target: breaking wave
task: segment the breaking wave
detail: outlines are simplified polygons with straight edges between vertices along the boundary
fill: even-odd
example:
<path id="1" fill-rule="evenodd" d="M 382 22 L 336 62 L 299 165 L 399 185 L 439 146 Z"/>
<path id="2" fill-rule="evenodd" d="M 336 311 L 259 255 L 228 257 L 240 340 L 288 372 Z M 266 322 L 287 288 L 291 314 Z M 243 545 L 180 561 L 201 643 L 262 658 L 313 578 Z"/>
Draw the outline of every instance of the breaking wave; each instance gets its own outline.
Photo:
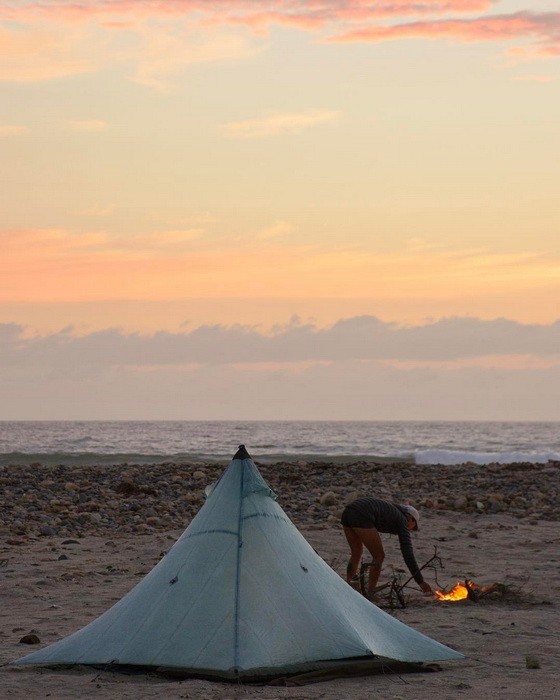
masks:
<path id="1" fill-rule="evenodd" d="M 268 463 L 286 460 L 311 461 L 316 460 L 341 462 L 351 459 L 387 460 L 421 464 L 543 462 L 560 460 L 560 422 L 532 422 L 378 421 L 59 421 L 0 422 L 0 465 L 22 464 L 65 465 L 156 464 L 170 462 L 215 462 L 228 463 L 240 444 L 245 444 L 255 461 Z"/>
<path id="2" fill-rule="evenodd" d="M 480 465 L 486 465 L 494 463 L 502 464 L 523 463 L 547 463 L 551 461 L 560 461 L 560 452 L 522 452 L 518 451 L 508 452 L 484 452 L 437 449 L 428 449 L 426 450 L 417 450 L 414 455 L 416 464 L 421 465 L 435 464 L 446 465 L 455 465 L 469 463 Z"/>

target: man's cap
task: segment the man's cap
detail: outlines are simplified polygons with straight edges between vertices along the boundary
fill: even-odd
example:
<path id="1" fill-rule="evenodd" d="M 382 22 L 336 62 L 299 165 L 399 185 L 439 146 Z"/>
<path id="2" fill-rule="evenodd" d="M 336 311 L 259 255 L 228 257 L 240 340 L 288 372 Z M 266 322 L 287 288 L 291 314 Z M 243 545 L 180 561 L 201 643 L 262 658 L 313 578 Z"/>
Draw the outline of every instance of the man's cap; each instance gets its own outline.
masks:
<path id="1" fill-rule="evenodd" d="M 410 505 L 402 505 L 402 507 L 408 514 L 412 516 L 416 523 L 416 527 L 415 530 L 419 530 L 419 525 L 420 515 L 416 508 Z"/>

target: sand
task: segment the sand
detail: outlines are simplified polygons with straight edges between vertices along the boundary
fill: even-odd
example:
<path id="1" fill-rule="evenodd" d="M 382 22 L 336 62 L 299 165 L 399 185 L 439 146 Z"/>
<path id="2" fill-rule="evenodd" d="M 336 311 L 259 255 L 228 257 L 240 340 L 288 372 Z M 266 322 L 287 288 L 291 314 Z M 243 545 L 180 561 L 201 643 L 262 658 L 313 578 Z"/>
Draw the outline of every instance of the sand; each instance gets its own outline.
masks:
<path id="1" fill-rule="evenodd" d="M 415 468 L 408 465 L 351 465 L 282 463 L 261 469 L 275 488 L 282 506 L 321 556 L 342 575 L 348 550 L 336 516 L 344 500 L 362 488 L 372 490 L 373 484 L 387 496 L 400 496 L 408 488 L 422 514 L 422 531 L 414 535 L 415 551 L 420 564 L 431 558 L 436 546 L 445 568 L 425 573 L 427 581 L 444 587 L 469 577 L 479 584 L 505 583 L 506 594 L 492 593 L 478 602 L 444 603 L 423 595 L 414 584 L 406 588 L 406 608 L 391 611 L 399 620 L 464 653 L 466 660 L 439 664 L 440 670 L 422 673 L 344 678 L 297 687 L 239 685 L 192 679 L 175 681 L 148 674 L 129 675 L 83 667 L 65 671 L 11 666 L 9 662 L 40 647 L 19 643 L 24 634 L 36 634 L 43 646 L 73 632 L 101 614 L 136 584 L 157 562 L 190 521 L 167 504 L 172 521 L 142 499 L 158 497 L 144 492 L 121 493 L 112 506 L 104 506 L 107 494 L 94 490 L 93 502 L 99 501 L 100 510 L 84 510 L 86 500 L 80 501 L 80 484 L 96 481 L 95 474 L 81 467 L 61 467 L 48 486 L 39 467 L 11 467 L 0 471 L 3 505 L 0 518 L 0 665 L 0 698 L 196 698 L 323 698 L 384 699 L 411 698 L 422 700 L 490 697 L 503 700 L 550 699 L 560 696 L 560 623 L 557 598 L 560 593 L 560 526 L 553 507 L 560 475 L 559 465 L 482 468 L 464 466 L 451 471 L 437 467 Z M 201 483 L 223 467 L 192 465 L 171 465 L 140 472 L 129 466 L 104 471 L 98 482 L 114 480 L 113 491 L 134 471 L 135 487 L 155 490 L 170 482 L 179 499 L 190 493 L 197 497 L 183 502 L 196 513 Z M 384 535 L 386 555 L 381 581 L 400 571 L 406 579 L 396 538 Z M 82 512 L 101 513 L 100 519 L 72 518 Z M 63 500 L 69 492 L 67 509 L 50 502 Z M 494 489 L 483 480 L 494 473 Z M 31 509 L 22 522 L 21 505 Z M 38 534 L 47 526 L 56 534 Z M 141 517 L 131 525 L 131 512 Z M 151 507 L 157 515 L 143 516 Z M 516 499 L 526 498 L 523 508 Z"/>

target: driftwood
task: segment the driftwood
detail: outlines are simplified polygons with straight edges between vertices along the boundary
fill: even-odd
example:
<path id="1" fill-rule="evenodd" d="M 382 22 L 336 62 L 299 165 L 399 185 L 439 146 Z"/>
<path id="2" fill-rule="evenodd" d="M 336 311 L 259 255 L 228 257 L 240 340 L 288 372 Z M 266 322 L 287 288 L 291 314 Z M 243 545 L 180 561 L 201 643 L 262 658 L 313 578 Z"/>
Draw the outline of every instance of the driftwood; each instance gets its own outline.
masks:
<path id="1" fill-rule="evenodd" d="M 443 568 L 443 562 L 437 551 L 437 547 L 434 546 L 434 552 L 433 556 L 422 565 L 418 570 L 421 571 L 428 567 L 433 568 L 436 573 L 438 568 Z M 411 575 L 400 588 L 401 591 L 415 578 Z M 437 574 L 436 576 L 436 584 L 437 582 Z"/>
<path id="2" fill-rule="evenodd" d="M 495 583 L 487 585 L 478 585 L 469 579 L 465 579 L 463 583 L 459 582 L 449 590 L 444 589 L 438 590 L 435 593 L 438 600 L 446 602 L 455 602 L 463 600 L 467 600 L 473 602 L 477 602 L 487 595 L 496 592 L 503 594 L 509 591 L 509 587 L 502 583 Z"/>
<path id="3" fill-rule="evenodd" d="M 391 580 L 376 587 L 373 591 L 374 595 L 387 589 L 388 606 L 393 610 L 398 605 L 402 608 L 406 608 L 406 602 L 404 594 L 404 588 L 415 578 L 411 576 L 403 583 L 400 582 L 400 576 L 394 575 Z M 419 572 L 429 567 L 433 568 L 437 573 L 437 568 L 443 568 L 443 562 L 437 551 L 437 547 L 434 547 L 434 555 L 419 568 Z M 368 591 L 366 574 L 369 571 L 370 563 L 362 563 L 359 575 L 360 592 L 367 597 Z M 437 574 L 436 576 L 436 584 L 437 582 Z"/>
<path id="4" fill-rule="evenodd" d="M 463 583 L 467 589 L 467 595 L 468 599 L 474 602 L 478 602 L 482 598 L 487 595 L 494 592 L 505 593 L 508 587 L 501 583 L 494 583 L 492 584 L 479 586 L 470 580 L 466 579 Z"/>
<path id="5" fill-rule="evenodd" d="M 405 599 L 400 585 L 398 576 L 393 576 L 392 579 L 375 587 L 372 592 L 373 596 L 386 590 L 389 605 L 392 610 L 395 606 L 395 598 L 402 608 L 406 607 Z M 367 563 L 362 563 L 360 571 L 359 580 L 360 592 L 367 598 L 369 593 L 367 583 L 367 579 L 366 575 L 370 565 Z"/>
<path id="6" fill-rule="evenodd" d="M 394 574 L 391 579 L 375 587 L 372 592 L 375 595 L 382 593 L 384 597 L 384 603 L 392 610 L 397 607 L 406 608 L 406 602 L 404 590 L 414 579 L 413 575 L 402 583 L 400 574 Z M 463 598 L 473 602 L 478 602 L 488 594 L 495 593 L 505 594 L 512 589 L 504 583 L 494 583 L 487 585 L 479 585 L 469 579 L 465 579 L 463 583 L 455 584 L 466 588 L 466 594 Z M 429 567 L 433 569 L 438 593 L 448 594 L 453 588 L 447 590 L 439 584 L 437 577 L 437 571 L 444 568 L 443 562 L 437 551 L 437 547 L 434 547 L 434 554 L 418 569 L 421 571 Z M 368 575 L 370 566 L 370 562 L 363 562 L 360 567 L 359 574 L 351 584 L 368 598 Z M 438 599 L 447 602 L 451 600 L 458 600 L 462 598 L 442 598 Z"/>

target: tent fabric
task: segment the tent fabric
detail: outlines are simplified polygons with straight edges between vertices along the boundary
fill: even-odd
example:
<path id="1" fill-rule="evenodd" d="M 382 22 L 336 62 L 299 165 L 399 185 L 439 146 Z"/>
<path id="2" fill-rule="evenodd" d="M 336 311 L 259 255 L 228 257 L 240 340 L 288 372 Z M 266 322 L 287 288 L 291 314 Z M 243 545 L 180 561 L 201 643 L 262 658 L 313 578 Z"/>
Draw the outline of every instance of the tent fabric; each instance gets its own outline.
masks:
<path id="1" fill-rule="evenodd" d="M 55 643 L 19 659 L 15 664 L 58 664 L 127 665 L 170 668 L 217 677 L 277 676 L 280 672 L 299 671 L 320 667 L 322 663 L 372 656 L 401 661 L 418 662 L 459 659 L 463 655 L 419 633 L 384 612 L 350 587 L 312 548 L 289 519 L 246 451 L 238 452 L 184 533 L 150 573 L 114 606 L 84 628 Z"/>

